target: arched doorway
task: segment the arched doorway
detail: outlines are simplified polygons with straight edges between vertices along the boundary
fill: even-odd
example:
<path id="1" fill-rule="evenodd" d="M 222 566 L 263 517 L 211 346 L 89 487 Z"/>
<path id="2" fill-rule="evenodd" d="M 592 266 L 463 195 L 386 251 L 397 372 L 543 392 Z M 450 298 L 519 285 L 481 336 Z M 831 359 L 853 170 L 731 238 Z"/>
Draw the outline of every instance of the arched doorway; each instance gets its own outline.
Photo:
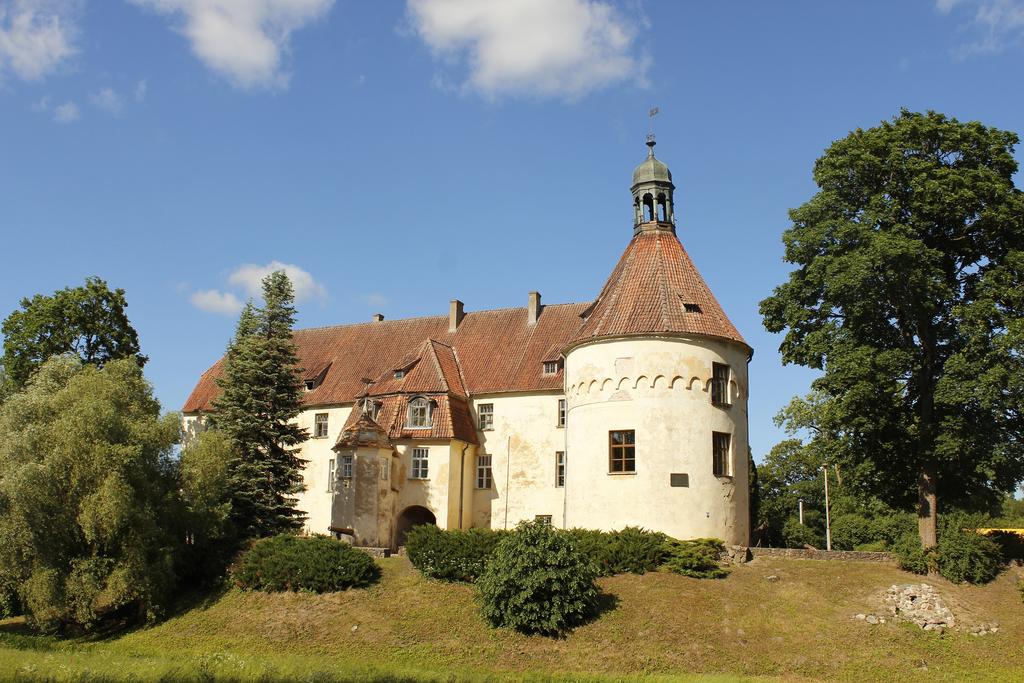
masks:
<path id="1" fill-rule="evenodd" d="M 428 509 L 421 506 L 410 506 L 403 511 L 399 516 L 397 520 L 395 536 L 395 547 L 404 545 L 406 536 L 409 530 L 416 526 L 424 524 L 436 524 L 436 516 Z"/>

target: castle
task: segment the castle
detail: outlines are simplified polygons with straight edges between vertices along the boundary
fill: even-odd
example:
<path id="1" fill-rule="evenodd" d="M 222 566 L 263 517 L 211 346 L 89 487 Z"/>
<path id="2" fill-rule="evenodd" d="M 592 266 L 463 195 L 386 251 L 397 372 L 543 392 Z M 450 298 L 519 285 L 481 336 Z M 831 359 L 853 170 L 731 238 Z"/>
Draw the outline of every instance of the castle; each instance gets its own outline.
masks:
<path id="1" fill-rule="evenodd" d="M 297 420 L 312 436 L 302 446 L 305 487 L 297 502 L 307 516 L 306 531 L 344 536 L 360 545 L 397 548 L 412 525 L 434 523 L 443 528 L 510 528 L 523 519 L 542 519 L 560 527 L 615 529 L 634 524 L 679 538 L 717 537 L 732 545 L 748 543 L 748 363 L 753 352 L 723 311 L 676 236 L 671 172 L 655 155 L 652 135 L 647 158 L 634 170 L 632 188 L 634 222 L 632 239 L 596 299 L 589 303 L 543 305 L 538 292 L 530 292 L 527 307 L 472 312 L 453 299 L 448 315 L 388 321 L 378 314 L 368 323 L 294 331 L 305 386 L 304 407 Z M 222 361 L 203 374 L 183 408 L 186 427 L 211 409 Z"/>

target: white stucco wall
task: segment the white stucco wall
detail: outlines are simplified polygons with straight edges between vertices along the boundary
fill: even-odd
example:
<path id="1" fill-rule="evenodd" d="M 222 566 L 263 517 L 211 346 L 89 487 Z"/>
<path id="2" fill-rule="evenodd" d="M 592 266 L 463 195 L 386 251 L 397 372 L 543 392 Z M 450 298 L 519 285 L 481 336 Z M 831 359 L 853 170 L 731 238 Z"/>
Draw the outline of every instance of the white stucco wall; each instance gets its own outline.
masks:
<path id="1" fill-rule="evenodd" d="M 480 446 L 478 453 L 489 454 L 492 459 L 493 487 L 486 490 L 476 489 L 476 458 L 472 464 L 473 507 L 472 522 L 473 527 L 512 528 L 520 521 L 533 519 L 538 515 L 551 515 L 554 526 L 563 525 L 564 489 L 555 486 L 555 451 L 565 451 L 565 430 L 557 426 L 558 402 L 563 396 L 559 391 L 542 394 L 505 394 L 473 397 L 471 407 L 478 426 L 479 404 L 494 404 L 494 426 L 492 430 L 478 431 Z"/>
<path id="2" fill-rule="evenodd" d="M 305 490 L 297 495 L 297 507 L 306 513 L 307 519 L 303 530 L 307 533 L 328 534 L 331 522 L 332 494 L 329 490 L 329 461 L 335 457 L 332 447 L 336 442 L 343 426 L 352 409 L 352 404 L 339 406 L 319 407 L 301 411 L 297 419 L 299 425 L 308 431 L 310 438 L 300 446 L 299 456 L 306 461 L 303 470 Z M 313 438 L 315 414 L 328 413 L 328 432 L 326 438 Z"/>
<path id="3" fill-rule="evenodd" d="M 568 413 L 567 428 L 567 525 L 608 530 L 635 524 L 680 538 L 717 537 L 729 543 L 746 544 L 748 537 L 747 349 L 739 345 L 710 339 L 662 338 L 597 341 L 568 351 L 565 362 Z M 609 430 L 635 430 L 636 473 L 632 474 L 609 474 Z M 712 435 L 713 431 L 731 433 L 731 476 L 714 477 L 712 466 Z M 731 366 L 730 407 L 713 406 L 709 398 L 713 362 Z M 670 487 L 671 473 L 687 473 L 688 487 Z"/>

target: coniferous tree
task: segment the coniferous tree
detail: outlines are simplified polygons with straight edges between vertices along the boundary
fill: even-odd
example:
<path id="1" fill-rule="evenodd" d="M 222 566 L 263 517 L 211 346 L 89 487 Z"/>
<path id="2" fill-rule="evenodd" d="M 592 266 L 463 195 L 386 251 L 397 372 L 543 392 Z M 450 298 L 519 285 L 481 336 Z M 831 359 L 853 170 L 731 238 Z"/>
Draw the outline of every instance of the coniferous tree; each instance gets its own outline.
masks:
<path id="1" fill-rule="evenodd" d="M 302 490 L 302 461 L 297 455 L 296 446 L 308 438 L 308 433 L 293 422 L 301 409 L 301 384 L 296 351 L 292 338 L 295 311 L 292 285 L 284 272 L 276 271 L 263 280 L 264 307 L 257 308 L 248 302 L 240 317 L 235 336 L 228 349 L 223 376 L 218 381 L 222 394 L 214 401 L 213 426 L 223 431 L 232 441 L 236 452 L 228 469 L 228 490 L 230 494 L 233 525 L 244 538 L 267 536 L 300 528 L 305 517 L 296 507 L 295 494 Z"/>

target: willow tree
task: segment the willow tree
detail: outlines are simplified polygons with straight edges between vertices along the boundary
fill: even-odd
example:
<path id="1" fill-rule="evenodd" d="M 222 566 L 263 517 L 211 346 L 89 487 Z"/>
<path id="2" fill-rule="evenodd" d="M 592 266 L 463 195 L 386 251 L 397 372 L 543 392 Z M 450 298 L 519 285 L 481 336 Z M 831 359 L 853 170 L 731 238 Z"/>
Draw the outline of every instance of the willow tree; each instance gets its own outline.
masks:
<path id="1" fill-rule="evenodd" d="M 815 414 L 805 418 L 816 427 L 810 439 L 826 438 L 832 458 L 872 467 L 879 494 L 896 504 L 912 502 L 915 492 L 921 542 L 926 548 L 935 544 L 938 503 L 970 507 L 987 506 L 1015 487 L 1024 475 L 1024 378 L 1022 313 L 1024 306 L 1024 196 L 1013 184 L 1015 134 L 971 122 L 963 123 L 935 112 L 904 112 L 869 130 L 857 130 L 831 145 L 813 167 L 818 193 L 790 214 L 792 225 L 784 234 L 785 260 L 796 267 L 760 306 L 766 328 L 772 332 L 786 332 L 780 350 L 784 361 L 822 370 L 812 386 L 820 394 Z"/>

